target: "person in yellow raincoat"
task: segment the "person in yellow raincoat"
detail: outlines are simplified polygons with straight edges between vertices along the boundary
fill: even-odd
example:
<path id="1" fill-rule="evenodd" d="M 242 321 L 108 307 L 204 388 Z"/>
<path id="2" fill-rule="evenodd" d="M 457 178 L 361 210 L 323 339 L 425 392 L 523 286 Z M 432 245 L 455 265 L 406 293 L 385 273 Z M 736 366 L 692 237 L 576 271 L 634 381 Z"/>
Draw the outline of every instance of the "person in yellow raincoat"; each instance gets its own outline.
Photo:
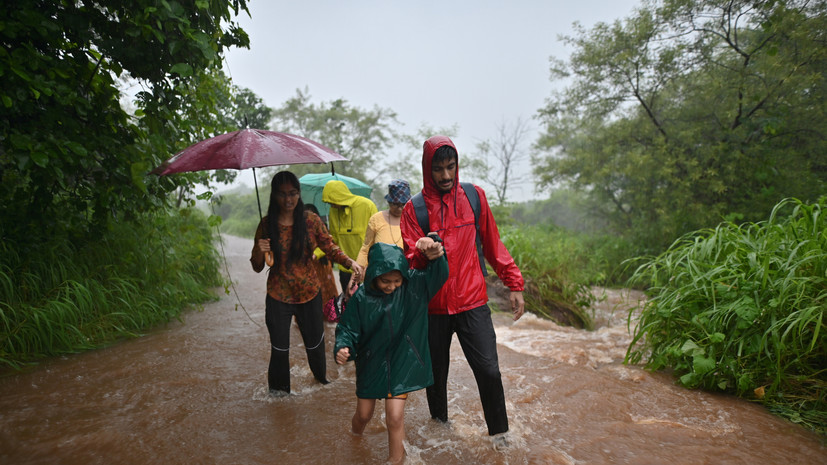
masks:
<path id="1" fill-rule="evenodd" d="M 348 256 L 357 257 L 361 248 L 367 229 L 370 217 L 378 212 L 378 208 L 370 199 L 360 196 L 351 193 L 344 181 L 332 180 L 325 185 L 322 194 L 322 200 L 331 206 L 328 218 L 329 224 L 329 231 L 335 242 Z M 339 264 L 339 278 L 343 292 L 347 289 L 351 276 L 351 270 Z"/>

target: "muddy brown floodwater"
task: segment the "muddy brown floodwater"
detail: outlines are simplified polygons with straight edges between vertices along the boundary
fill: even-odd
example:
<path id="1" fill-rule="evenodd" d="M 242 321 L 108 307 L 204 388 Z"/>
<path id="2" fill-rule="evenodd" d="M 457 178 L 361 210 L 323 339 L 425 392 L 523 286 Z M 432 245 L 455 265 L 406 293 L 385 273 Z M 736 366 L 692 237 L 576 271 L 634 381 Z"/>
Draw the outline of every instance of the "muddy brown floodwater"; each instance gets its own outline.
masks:
<path id="1" fill-rule="evenodd" d="M 352 364 L 340 368 L 331 359 L 334 325 L 327 326 L 329 386 L 318 385 L 309 371 L 297 329 L 292 330 L 291 369 L 294 392 L 289 397 L 273 398 L 267 395 L 266 380 L 269 346 L 264 320 L 264 275 L 251 272 L 248 260 L 251 241 L 227 236 L 224 247 L 239 297 L 231 294 L 149 334 L 101 350 L 50 360 L 24 372 L 0 378 L 0 464 L 383 464 L 388 451 L 381 403 L 363 438 L 355 440 L 348 431 L 354 407 L 355 372 Z M 424 392 L 412 393 L 406 407 L 408 464 L 718 464 L 827 464 L 827 449 L 818 435 L 772 415 L 760 406 L 733 397 L 683 389 L 668 376 L 621 364 L 629 338 L 625 324 L 626 309 L 642 296 L 607 290 L 608 299 L 594 310 L 600 328 L 592 332 L 561 327 L 528 314 L 516 323 L 497 313 L 495 320 L 510 423 L 511 448 L 495 452 L 487 436 L 474 379 L 455 340 L 449 378 L 449 425 L 429 420 Z"/>

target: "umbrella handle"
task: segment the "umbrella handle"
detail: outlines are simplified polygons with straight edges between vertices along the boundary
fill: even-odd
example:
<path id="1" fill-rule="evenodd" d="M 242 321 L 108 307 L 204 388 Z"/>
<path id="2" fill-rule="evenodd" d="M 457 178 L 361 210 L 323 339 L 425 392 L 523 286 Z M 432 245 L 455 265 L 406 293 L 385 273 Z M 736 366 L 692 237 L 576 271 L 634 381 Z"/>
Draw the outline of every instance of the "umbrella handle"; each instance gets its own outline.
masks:
<path id="1" fill-rule="evenodd" d="M 273 253 L 272 251 L 266 251 L 265 254 L 265 263 L 269 266 L 273 266 L 274 262 L 274 258 Z"/>

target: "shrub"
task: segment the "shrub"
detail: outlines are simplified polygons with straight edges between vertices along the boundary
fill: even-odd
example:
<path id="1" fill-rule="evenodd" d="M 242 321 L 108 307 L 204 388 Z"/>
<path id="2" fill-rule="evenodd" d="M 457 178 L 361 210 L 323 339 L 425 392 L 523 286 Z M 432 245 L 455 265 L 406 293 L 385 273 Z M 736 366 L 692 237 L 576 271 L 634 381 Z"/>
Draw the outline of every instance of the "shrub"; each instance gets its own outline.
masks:
<path id="1" fill-rule="evenodd" d="M 703 230 L 684 236 L 659 256 L 645 259 L 632 278 L 634 283 L 647 283 L 650 297 L 641 310 L 626 357 L 628 363 L 646 362 L 646 367 L 655 370 L 671 367 L 683 386 L 728 392 L 761 402 L 783 415 L 824 432 L 827 422 L 827 332 L 824 317 L 827 306 L 827 221 L 824 217 L 825 198 L 810 206 L 791 198 L 776 205 L 767 221 L 742 225 L 726 222 L 711 230 Z"/>
<path id="2" fill-rule="evenodd" d="M 610 257 L 595 252 L 594 246 L 599 242 L 603 243 L 606 250 L 620 250 L 618 239 L 603 238 L 599 241 L 593 237 L 546 225 L 523 226 L 502 228 L 502 239 L 521 270 L 526 281 L 525 297 L 528 310 L 563 324 L 568 324 L 589 329 L 593 326 L 588 309 L 596 300 L 591 290 L 592 285 L 606 285 L 610 271 L 614 268 Z"/>
<path id="3" fill-rule="evenodd" d="M 221 284 L 218 257 L 212 243 L 213 233 L 202 213 L 187 209 L 170 215 L 149 216 L 138 222 L 122 223 L 111 222 L 101 237 L 84 241 L 59 239 L 37 245 L 28 244 L 27 253 L 21 254 L 14 244 L 4 241 L 0 247 L 0 367 L 15 367 L 42 358 L 98 347 L 124 337 L 134 337 L 144 330 L 178 317 L 183 307 L 192 302 L 201 302 L 214 298 L 206 289 Z"/>

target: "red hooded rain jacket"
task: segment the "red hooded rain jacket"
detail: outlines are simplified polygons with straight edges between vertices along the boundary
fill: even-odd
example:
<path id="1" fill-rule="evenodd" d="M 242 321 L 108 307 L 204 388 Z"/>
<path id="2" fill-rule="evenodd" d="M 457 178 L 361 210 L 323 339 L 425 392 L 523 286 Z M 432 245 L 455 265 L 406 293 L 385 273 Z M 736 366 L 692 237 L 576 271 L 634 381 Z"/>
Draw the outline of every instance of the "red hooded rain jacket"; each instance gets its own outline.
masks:
<path id="1" fill-rule="evenodd" d="M 480 267 L 475 243 L 476 233 L 474 212 L 459 182 L 458 169 L 451 191 L 441 195 L 431 175 L 431 166 L 434 153 L 441 146 L 448 145 L 455 148 L 453 142 L 446 136 L 434 136 L 425 142 L 423 151 L 422 164 L 424 183 L 422 191 L 428 211 L 430 231 L 422 231 L 416 217 L 413 205 L 410 201 L 404 207 L 401 220 L 401 227 L 406 257 L 413 268 L 423 269 L 429 261 L 415 246 L 417 240 L 430 232 L 437 232 L 442 239 L 449 266 L 449 276 L 447 282 L 429 303 L 429 314 L 455 314 L 484 305 L 488 300 L 485 280 Z M 500 238 L 498 229 L 483 190 L 475 185 L 481 205 L 479 222 L 484 254 L 486 259 L 506 286 L 513 291 L 524 291 L 524 281 L 521 273 Z"/>

